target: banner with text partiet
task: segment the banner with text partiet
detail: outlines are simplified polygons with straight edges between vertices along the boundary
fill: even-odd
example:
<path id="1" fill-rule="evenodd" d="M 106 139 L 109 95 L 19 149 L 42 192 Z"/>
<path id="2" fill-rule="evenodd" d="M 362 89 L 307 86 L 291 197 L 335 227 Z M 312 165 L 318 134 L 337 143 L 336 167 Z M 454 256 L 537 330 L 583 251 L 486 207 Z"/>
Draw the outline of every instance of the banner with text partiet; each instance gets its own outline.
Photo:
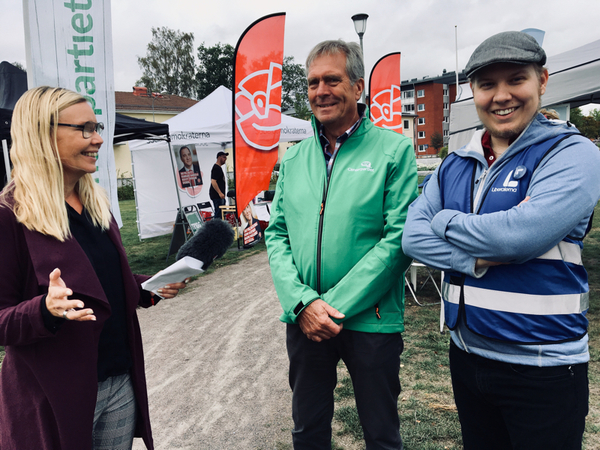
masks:
<path id="1" fill-rule="evenodd" d="M 104 141 L 97 160 L 97 171 L 94 175 L 95 179 L 108 193 L 113 214 L 120 227 L 122 223 L 118 203 L 115 161 L 112 143 L 114 131 L 115 105 L 111 17 L 111 0 L 23 0 L 27 63 L 28 88 L 45 85 L 70 89 L 83 95 L 91 104 L 97 119 L 105 125 L 103 136 Z"/>

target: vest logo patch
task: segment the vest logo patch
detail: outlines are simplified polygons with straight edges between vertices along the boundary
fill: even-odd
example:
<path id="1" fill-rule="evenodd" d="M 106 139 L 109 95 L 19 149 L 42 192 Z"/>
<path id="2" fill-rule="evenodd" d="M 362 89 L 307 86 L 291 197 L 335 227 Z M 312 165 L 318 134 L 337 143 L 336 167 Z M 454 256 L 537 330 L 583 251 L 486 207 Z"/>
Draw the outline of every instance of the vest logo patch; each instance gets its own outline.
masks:
<path id="1" fill-rule="evenodd" d="M 503 186 L 502 188 L 498 188 L 496 187 L 492 188 L 492 192 L 511 192 L 516 193 L 517 191 L 518 181 L 516 180 L 511 179 L 513 176 L 513 172 L 515 171 L 511 171 L 507 176 L 505 180 L 504 181 Z"/>

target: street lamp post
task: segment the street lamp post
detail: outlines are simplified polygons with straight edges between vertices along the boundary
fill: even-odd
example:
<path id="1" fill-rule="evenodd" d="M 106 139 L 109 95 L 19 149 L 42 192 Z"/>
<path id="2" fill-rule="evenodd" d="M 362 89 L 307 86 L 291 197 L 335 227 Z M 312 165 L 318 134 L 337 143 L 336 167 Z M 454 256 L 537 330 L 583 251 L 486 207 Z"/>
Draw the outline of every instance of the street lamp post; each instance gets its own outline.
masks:
<path id="1" fill-rule="evenodd" d="M 351 17 L 354 23 L 355 30 L 359 37 L 361 50 L 363 54 L 363 65 L 365 60 L 364 56 L 363 41 L 363 37 L 366 30 L 368 15 L 366 14 L 356 14 Z M 365 95 L 366 85 L 362 92 L 361 101 L 365 104 Z"/>

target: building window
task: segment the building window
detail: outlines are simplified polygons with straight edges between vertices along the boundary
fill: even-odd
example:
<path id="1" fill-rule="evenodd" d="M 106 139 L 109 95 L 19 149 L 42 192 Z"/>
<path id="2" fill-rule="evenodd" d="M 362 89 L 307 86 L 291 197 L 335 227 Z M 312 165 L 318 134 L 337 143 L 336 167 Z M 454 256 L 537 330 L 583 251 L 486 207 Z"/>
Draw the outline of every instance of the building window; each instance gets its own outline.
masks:
<path id="1" fill-rule="evenodd" d="M 443 103 L 443 108 L 444 110 L 448 110 L 449 104 L 447 103 Z"/>
<path id="2" fill-rule="evenodd" d="M 449 135 L 449 130 L 444 130 L 443 132 L 443 136 L 446 137 L 450 136 Z"/>
<path id="3" fill-rule="evenodd" d="M 425 131 L 421 131 L 419 132 L 418 133 L 418 138 L 421 139 L 426 137 L 426 135 Z"/>
<path id="4" fill-rule="evenodd" d="M 443 94 L 444 96 L 448 96 L 449 94 L 449 90 L 447 89 L 443 89 Z"/>
<path id="5" fill-rule="evenodd" d="M 418 151 L 421 152 L 425 152 L 427 149 L 427 145 L 419 145 L 418 147 Z"/>
<path id="6" fill-rule="evenodd" d="M 403 123 L 403 128 L 405 129 L 409 129 L 409 120 L 404 120 Z"/>
<path id="7" fill-rule="evenodd" d="M 406 91 L 402 91 L 402 99 L 413 98 L 414 96 L 414 90 L 410 90 Z"/>
<path id="8" fill-rule="evenodd" d="M 443 119 L 443 123 L 449 123 L 449 117 L 447 116 L 446 115 Z"/>
<path id="9" fill-rule="evenodd" d="M 424 90 L 418 90 L 417 93 L 417 97 L 420 98 L 424 97 L 425 95 L 425 94 Z"/>
<path id="10" fill-rule="evenodd" d="M 425 109 L 425 105 L 423 104 L 418 104 L 418 106 L 417 110 L 420 111 L 424 111 Z"/>
<path id="11" fill-rule="evenodd" d="M 406 113 L 414 112 L 414 104 L 403 104 L 402 107 L 403 112 L 408 112 Z"/>
<path id="12" fill-rule="evenodd" d="M 418 117 L 418 125 L 425 125 L 425 118 L 420 117 L 419 119 Z"/>

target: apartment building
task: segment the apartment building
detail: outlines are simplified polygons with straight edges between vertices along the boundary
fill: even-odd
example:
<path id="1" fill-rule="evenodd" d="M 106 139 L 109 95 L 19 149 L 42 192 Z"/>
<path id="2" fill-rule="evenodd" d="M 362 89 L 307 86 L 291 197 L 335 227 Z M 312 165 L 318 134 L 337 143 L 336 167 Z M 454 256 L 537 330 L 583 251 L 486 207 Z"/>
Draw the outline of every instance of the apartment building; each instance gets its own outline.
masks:
<path id="1" fill-rule="evenodd" d="M 401 82 L 403 116 L 409 114 L 415 114 L 414 144 L 417 157 L 433 157 L 439 152 L 431 144 L 431 139 L 435 132 L 442 136 L 444 146 L 448 145 L 449 133 L 450 107 L 456 96 L 456 73 L 444 71 L 441 76 L 407 80 Z M 459 84 L 468 81 L 462 71 L 459 75 Z"/>

